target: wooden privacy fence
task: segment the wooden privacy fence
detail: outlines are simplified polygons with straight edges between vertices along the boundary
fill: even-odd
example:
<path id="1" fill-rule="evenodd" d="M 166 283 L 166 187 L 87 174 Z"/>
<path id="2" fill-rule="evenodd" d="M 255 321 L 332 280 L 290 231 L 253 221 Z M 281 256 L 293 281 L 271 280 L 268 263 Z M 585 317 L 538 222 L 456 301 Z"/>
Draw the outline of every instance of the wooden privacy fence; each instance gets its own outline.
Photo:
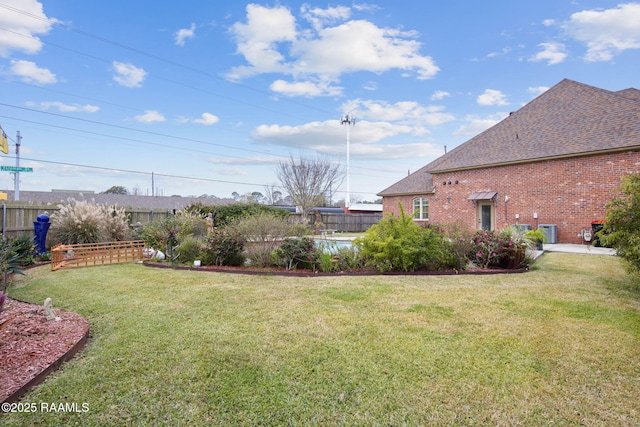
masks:
<path id="1" fill-rule="evenodd" d="M 34 235 L 34 223 L 39 215 L 47 211 L 50 215 L 59 210 L 57 206 L 32 206 L 28 205 L 20 206 L 10 206 L 4 205 L 0 211 L 2 230 L 2 234 L 8 236 L 17 237 L 24 233 L 30 236 Z M 138 223 L 143 224 L 157 220 L 161 220 L 173 214 L 170 210 L 127 209 L 125 212 L 129 219 L 129 224 L 134 224 Z"/>
<path id="2" fill-rule="evenodd" d="M 0 211 L 2 233 L 11 236 L 20 236 L 23 232 L 30 236 L 34 235 L 34 223 L 39 215 L 46 211 L 51 215 L 60 208 L 53 206 L 5 206 Z M 313 213 L 308 216 L 310 225 L 319 222 L 324 223 L 324 228 L 342 232 L 364 232 L 372 225 L 378 223 L 383 217 L 382 213 L 336 213 L 332 212 L 323 214 Z M 173 214 L 168 210 L 127 209 L 126 213 L 130 224 L 146 224 L 155 220 L 161 220 Z M 295 218 L 301 214 L 291 214 Z"/>
<path id="3" fill-rule="evenodd" d="M 65 245 L 61 244 L 54 246 L 51 250 L 51 269 L 54 271 L 63 268 L 74 268 L 136 262 L 143 260 L 144 256 L 144 240 L 135 240 L 133 241 L 107 242 L 99 243 Z"/>
<path id="4" fill-rule="evenodd" d="M 367 230 L 373 225 L 378 223 L 383 217 L 382 213 L 364 213 L 360 214 L 352 213 L 347 214 L 343 213 L 314 213 L 309 215 L 310 219 L 310 225 L 318 222 L 322 223 L 325 229 L 332 230 L 339 232 L 363 232 Z"/>

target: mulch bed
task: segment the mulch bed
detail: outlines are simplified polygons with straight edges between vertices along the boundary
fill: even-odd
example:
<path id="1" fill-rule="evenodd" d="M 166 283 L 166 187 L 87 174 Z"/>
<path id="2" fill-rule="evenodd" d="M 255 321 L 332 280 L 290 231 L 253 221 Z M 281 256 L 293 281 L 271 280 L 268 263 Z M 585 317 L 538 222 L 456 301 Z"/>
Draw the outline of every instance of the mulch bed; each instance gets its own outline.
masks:
<path id="1" fill-rule="evenodd" d="M 46 321 L 43 306 L 7 299 L 0 316 L 0 402 L 13 402 L 29 389 L 44 380 L 47 374 L 58 368 L 61 364 L 74 356 L 85 344 L 89 336 L 89 324 L 85 319 L 77 314 L 56 309 L 59 320 Z"/>

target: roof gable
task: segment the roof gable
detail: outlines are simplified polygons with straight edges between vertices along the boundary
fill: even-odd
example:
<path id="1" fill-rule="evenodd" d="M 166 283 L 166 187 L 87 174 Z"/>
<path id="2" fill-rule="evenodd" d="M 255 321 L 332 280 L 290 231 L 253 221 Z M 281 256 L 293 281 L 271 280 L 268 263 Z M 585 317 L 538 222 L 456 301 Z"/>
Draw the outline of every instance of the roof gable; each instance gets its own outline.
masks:
<path id="1" fill-rule="evenodd" d="M 640 91 L 635 89 L 613 92 L 565 79 L 532 101 L 497 124 L 430 163 L 424 169 L 432 173 L 539 160 L 558 157 L 581 155 L 603 151 L 630 148 L 640 146 Z"/>
<path id="2" fill-rule="evenodd" d="M 377 194 L 380 196 L 391 195 L 406 195 L 423 194 L 433 192 L 434 188 L 433 187 L 432 175 L 427 172 L 426 167 L 424 167 L 411 174 L 384 190 Z"/>

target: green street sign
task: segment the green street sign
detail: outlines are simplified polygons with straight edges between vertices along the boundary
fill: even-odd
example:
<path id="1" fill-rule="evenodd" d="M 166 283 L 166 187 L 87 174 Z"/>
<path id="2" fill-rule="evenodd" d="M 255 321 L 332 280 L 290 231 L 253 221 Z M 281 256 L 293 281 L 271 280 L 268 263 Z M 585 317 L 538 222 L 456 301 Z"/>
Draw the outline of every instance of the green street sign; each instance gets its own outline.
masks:
<path id="1" fill-rule="evenodd" d="M 7 166 L 0 166 L 0 171 L 17 172 L 33 172 L 33 168 L 29 167 L 25 167 Z"/>

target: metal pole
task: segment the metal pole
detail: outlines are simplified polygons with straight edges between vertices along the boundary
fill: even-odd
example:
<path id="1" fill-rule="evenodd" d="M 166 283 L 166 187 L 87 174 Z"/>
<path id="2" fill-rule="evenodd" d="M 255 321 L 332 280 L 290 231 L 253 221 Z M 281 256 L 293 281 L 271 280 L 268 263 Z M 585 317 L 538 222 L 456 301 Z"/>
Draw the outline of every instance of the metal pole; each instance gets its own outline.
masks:
<path id="1" fill-rule="evenodd" d="M 346 138 L 347 146 L 347 168 L 346 172 L 347 184 L 347 192 L 345 200 L 345 207 L 350 208 L 350 126 L 353 125 L 355 126 L 356 120 L 352 115 L 348 113 L 341 118 L 341 124 L 347 124 L 347 140 Z"/>
<path id="2" fill-rule="evenodd" d="M 20 198 L 19 192 L 20 190 L 20 174 L 18 170 L 14 174 L 14 200 L 19 202 Z M 16 146 L 16 168 L 20 168 L 20 154 L 21 138 L 20 131 L 17 131 Z"/>

